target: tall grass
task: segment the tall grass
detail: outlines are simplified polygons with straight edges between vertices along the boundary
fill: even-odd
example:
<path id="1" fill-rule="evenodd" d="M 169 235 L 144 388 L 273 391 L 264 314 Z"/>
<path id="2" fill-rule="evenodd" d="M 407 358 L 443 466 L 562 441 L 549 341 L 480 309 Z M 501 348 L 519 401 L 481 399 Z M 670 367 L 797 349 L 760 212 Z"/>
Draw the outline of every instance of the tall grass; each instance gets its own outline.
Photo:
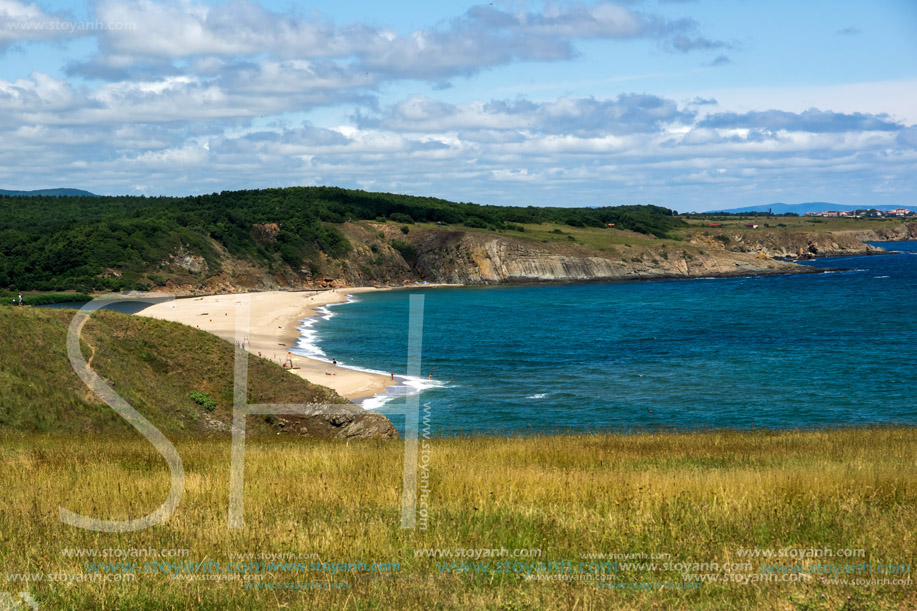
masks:
<path id="1" fill-rule="evenodd" d="M 282 570 L 262 577 L 266 583 L 347 582 L 345 590 L 273 591 L 245 589 L 243 581 L 180 580 L 166 575 L 138 574 L 134 582 L 4 583 L 0 591 L 29 591 L 44 609 L 269 609 L 277 608 L 418 609 L 447 608 L 520 609 L 911 609 L 917 604 L 914 585 L 834 585 L 816 575 L 808 582 L 754 583 L 706 583 L 694 589 L 633 590 L 689 581 L 684 572 L 645 567 L 606 569 L 606 575 L 627 589 L 604 589 L 591 580 L 559 580 L 548 566 L 542 580 L 494 570 L 500 558 L 478 558 L 491 563 L 488 570 L 448 573 L 439 564 L 462 559 L 420 557 L 415 550 L 438 548 L 540 550 L 512 560 L 578 564 L 599 554 L 630 554 L 645 562 L 752 563 L 731 573 L 760 576 L 765 564 L 863 564 L 914 564 L 917 559 L 917 439 L 912 428 L 772 433 L 730 432 L 422 440 L 421 452 L 430 459 L 427 529 L 400 528 L 402 442 L 337 443 L 266 437 L 247 444 L 244 530 L 228 531 L 229 438 L 175 438 L 187 472 L 185 497 L 172 518 L 160 526 L 134 533 L 108 534 L 79 530 L 58 521 L 58 506 L 99 518 L 136 518 L 157 507 L 168 493 L 168 470 L 147 442 L 129 437 L 82 438 L 11 433 L 0 439 L 0 564 L 4 573 L 65 573 L 87 577 L 86 560 L 64 557 L 61 548 L 186 548 L 189 561 L 231 561 L 230 554 L 292 553 L 329 562 L 399 562 L 400 571 L 331 573 Z M 742 558 L 743 548 L 864 550 L 862 557 Z M 707 568 L 707 573 L 727 577 L 728 571 Z"/>
<path id="2" fill-rule="evenodd" d="M 82 335 L 84 358 L 91 359 L 93 368 L 126 400 L 166 433 L 207 433 L 219 424 L 228 426 L 232 419 L 233 367 L 233 345 L 208 333 L 181 324 L 99 310 L 87 323 Z M 67 329 L 75 313 L 63 310 L 0 307 L 0 429 L 42 432 L 131 432 L 129 424 L 91 393 L 73 371 L 66 352 Z M 346 401 L 328 389 L 310 383 L 265 360 L 251 356 L 249 394 L 251 402 L 296 403 L 337 403 Z M 216 402 L 213 410 L 204 409 L 190 397 L 192 392 L 205 393 Z M 251 418 L 252 432 L 276 432 L 262 418 Z"/>

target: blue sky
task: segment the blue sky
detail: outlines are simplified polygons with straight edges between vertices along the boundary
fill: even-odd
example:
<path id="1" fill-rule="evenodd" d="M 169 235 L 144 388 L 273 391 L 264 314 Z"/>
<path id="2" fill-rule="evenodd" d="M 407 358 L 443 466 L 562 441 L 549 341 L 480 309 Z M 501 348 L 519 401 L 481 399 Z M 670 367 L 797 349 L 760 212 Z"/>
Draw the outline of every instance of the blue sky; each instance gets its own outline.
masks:
<path id="1" fill-rule="evenodd" d="M 685 211 L 777 202 L 828 201 L 844 204 L 917 204 L 917 4 L 911 0 L 844 1 L 624 0 L 617 2 L 410 2 L 233 0 L 229 2 L 122 0 L 92 2 L 0 0 L 0 188 L 25 189 L 68 186 L 106 194 L 182 195 L 234 189 L 302 185 L 333 185 L 495 204 L 576 205 L 654 203 Z"/>

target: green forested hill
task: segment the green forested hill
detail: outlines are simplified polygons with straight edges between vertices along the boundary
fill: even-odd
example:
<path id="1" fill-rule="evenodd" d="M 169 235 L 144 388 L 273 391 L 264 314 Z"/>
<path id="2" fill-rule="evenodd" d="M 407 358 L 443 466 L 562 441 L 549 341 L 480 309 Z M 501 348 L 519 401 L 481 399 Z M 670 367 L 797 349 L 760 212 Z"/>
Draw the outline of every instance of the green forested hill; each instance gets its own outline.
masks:
<path id="1" fill-rule="evenodd" d="M 148 289 L 158 281 L 158 268 L 172 257 L 190 254 L 204 259 L 210 274 L 219 274 L 223 252 L 268 270 L 278 269 L 320 271 L 319 258 L 339 258 L 351 250 L 351 245 L 337 226 L 348 221 L 387 220 L 407 225 L 423 222 L 487 230 L 518 229 L 521 223 L 557 223 L 577 227 L 603 227 L 612 222 L 618 227 L 661 237 L 684 223 L 669 210 L 655 206 L 630 206 L 587 208 L 485 206 L 421 197 L 367 192 L 328 187 L 307 187 L 230 192 L 189 197 L 50 197 L 0 196 L 0 289 L 33 290 L 99 290 Z"/>
<path id="2" fill-rule="evenodd" d="M 54 188 L 50 189 L 41 189 L 28 191 L 16 190 L 10 190 L 0 189 L 0 195 L 11 196 L 85 196 L 96 197 L 96 195 L 90 192 L 78 189 L 66 188 Z"/>

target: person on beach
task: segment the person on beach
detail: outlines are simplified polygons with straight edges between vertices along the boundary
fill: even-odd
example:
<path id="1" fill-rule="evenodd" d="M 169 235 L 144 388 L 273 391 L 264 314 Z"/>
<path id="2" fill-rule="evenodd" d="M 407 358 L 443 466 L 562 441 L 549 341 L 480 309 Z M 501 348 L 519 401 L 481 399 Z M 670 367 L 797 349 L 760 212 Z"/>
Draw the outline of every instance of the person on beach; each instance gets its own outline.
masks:
<path id="1" fill-rule="evenodd" d="M 337 363 L 336 359 L 333 359 L 332 362 L 335 367 L 337 364 Z"/>
<path id="2" fill-rule="evenodd" d="M 23 300 L 21 292 L 20 292 L 18 296 L 18 305 L 21 306 L 22 306 L 22 302 Z"/>

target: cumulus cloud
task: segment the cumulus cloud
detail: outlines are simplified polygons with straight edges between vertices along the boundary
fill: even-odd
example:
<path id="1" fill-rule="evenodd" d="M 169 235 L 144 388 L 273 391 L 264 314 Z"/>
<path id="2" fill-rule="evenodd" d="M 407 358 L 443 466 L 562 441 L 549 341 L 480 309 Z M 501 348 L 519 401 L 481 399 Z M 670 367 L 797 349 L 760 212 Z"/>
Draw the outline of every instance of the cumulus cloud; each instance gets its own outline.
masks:
<path id="1" fill-rule="evenodd" d="M 12 82 L 0 80 L 0 117 L 10 122 L 40 125 L 83 125 L 172 123 L 182 125 L 194 122 L 212 123 L 215 129 L 224 124 L 260 116 L 268 116 L 347 102 L 372 108 L 376 101 L 363 91 L 366 80 L 318 65 L 276 65 L 268 64 L 239 66 L 234 70 L 219 71 L 215 77 L 200 77 L 188 73 L 106 83 L 94 89 L 73 86 L 66 80 L 39 73 Z M 281 75 L 272 80 L 273 73 Z"/>
<path id="2" fill-rule="evenodd" d="M 236 0 L 212 6 L 191 0 L 102 0 L 94 7 L 98 28 L 89 32 L 98 39 L 98 53 L 64 66 L 67 76 L 88 78 L 92 84 L 76 90 L 67 80 L 38 75 L 13 83 L 0 83 L 0 101 L 7 101 L 0 112 L 12 120 L 53 125 L 74 124 L 223 122 L 347 103 L 373 110 L 378 88 L 394 79 L 427 79 L 436 91 L 450 86 L 448 78 L 517 61 L 569 59 L 577 54 L 574 43 L 581 40 L 646 38 L 667 41 L 696 34 L 697 24 L 690 20 L 670 21 L 611 2 L 551 4 L 540 10 L 517 10 L 480 5 L 429 28 L 402 33 L 381 27 L 358 24 L 340 26 L 320 17 L 305 18 L 271 11 L 251 0 Z M 450 109 L 447 115 L 427 114 L 426 122 L 445 121 L 467 131 L 500 127 L 505 119 L 522 130 L 533 124 L 546 133 L 609 130 L 616 133 L 647 129 L 667 120 L 682 120 L 671 103 L 659 105 L 649 96 L 606 101 L 564 100 L 530 109 L 522 102 L 487 107 Z M 431 103 L 416 99 L 403 102 L 393 116 L 410 130 L 423 128 L 418 112 L 432 113 Z M 35 6 L 16 0 L 0 0 L 0 16 L 55 20 Z"/>
<path id="3" fill-rule="evenodd" d="M 27 3 L 16 0 L 0 0 L 0 51 L 4 50 L 11 44 L 23 41 L 36 40 L 48 40 L 68 37 L 78 33 L 85 33 L 85 29 L 59 15 L 47 13 L 35 3 Z"/>
<path id="4" fill-rule="evenodd" d="M 849 114 L 811 109 L 800 113 L 772 110 L 740 114 L 732 113 L 722 113 L 710 115 L 700 123 L 701 127 L 726 128 L 751 128 L 775 131 L 780 130 L 810 132 L 888 131 L 896 131 L 902 129 L 902 125 L 894 121 L 886 115 L 877 115 L 858 113 Z"/>
<path id="5" fill-rule="evenodd" d="M 588 136 L 607 134 L 626 134 L 654 132 L 671 123 L 685 124 L 693 120 L 694 112 L 679 108 L 674 100 L 643 94 L 623 94 L 614 99 L 578 98 L 563 97 L 553 101 L 537 103 L 522 99 L 509 101 L 501 100 L 465 105 L 446 104 L 423 96 L 414 96 L 384 110 L 382 114 L 370 117 L 358 115 L 354 118 L 363 127 L 385 127 L 392 129 L 423 132 L 457 130 L 523 130 L 530 133 Z"/>
<path id="6" fill-rule="evenodd" d="M 100 20 L 107 22 L 137 24 L 137 31 L 112 30 L 99 33 L 100 53 L 84 65 L 74 65 L 72 71 L 99 76 L 116 75 L 127 65 L 156 64 L 200 56 L 259 56 L 266 53 L 278 58 L 308 60 L 327 58 L 357 63 L 362 70 L 384 74 L 392 78 L 413 78 L 440 81 L 451 76 L 471 74 L 481 69 L 517 61 L 551 61 L 575 57 L 575 41 L 592 39 L 617 40 L 638 38 L 659 39 L 666 47 L 684 52 L 720 48 L 728 45 L 698 35 L 698 23 L 686 19 L 670 21 L 656 15 L 639 12 L 611 2 L 575 3 L 546 7 L 543 11 L 510 11 L 490 5 L 473 6 L 462 15 L 436 25 L 406 33 L 358 24 L 339 26 L 324 18 L 306 19 L 274 12 L 248 0 L 237 0 L 213 6 L 188 2 L 153 2 L 149 0 L 103 0 L 96 9 Z"/>
<path id="7" fill-rule="evenodd" d="M 901 145 L 917 149 L 917 126 L 909 126 L 908 128 L 902 129 L 897 138 L 897 143 Z"/>

